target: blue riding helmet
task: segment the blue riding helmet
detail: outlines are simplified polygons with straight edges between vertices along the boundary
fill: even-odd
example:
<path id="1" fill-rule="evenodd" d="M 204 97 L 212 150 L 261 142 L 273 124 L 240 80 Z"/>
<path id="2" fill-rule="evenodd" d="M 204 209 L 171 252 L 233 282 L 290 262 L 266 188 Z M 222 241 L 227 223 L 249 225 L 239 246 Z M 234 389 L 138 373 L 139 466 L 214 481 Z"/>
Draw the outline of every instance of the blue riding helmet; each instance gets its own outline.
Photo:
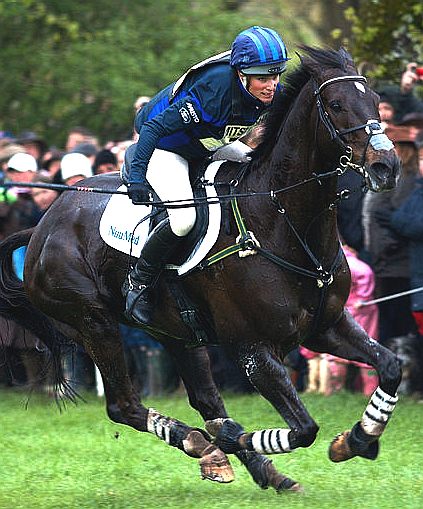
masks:
<path id="1" fill-rule="evenodd" d="M 280 36 L 273 29 L 257 26 L 253 26 L 241 32 L 236 38 L 232 46 L 230 64 L 238 70 L 247 75 L 267 75 L 279 74 L 285 70 L 287 61 L 289 60 L 285 44 Z"/>

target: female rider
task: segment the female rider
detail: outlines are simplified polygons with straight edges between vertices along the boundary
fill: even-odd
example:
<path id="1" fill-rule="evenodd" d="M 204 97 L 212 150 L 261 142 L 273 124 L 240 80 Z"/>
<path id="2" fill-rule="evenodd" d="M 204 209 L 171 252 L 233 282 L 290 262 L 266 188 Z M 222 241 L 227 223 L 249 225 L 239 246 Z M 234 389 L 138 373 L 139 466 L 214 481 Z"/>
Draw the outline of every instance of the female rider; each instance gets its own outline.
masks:
<path id="1" fill-rule="evenodd" d="M 189 175 L 189 162 L 206 158 L 212 155 L 222 147 L 231 144 L 232 158 L 224 154 L 221 158 L 243 160 L 251 149 L 238 140 L 248 132 L 273 101 L 275 94 L 280 92 L 279 76 L 285 69 L 288 58 L 284 42 L 274 30 L 256 25 L 241 32 L 234 41 L 231 50 L 212 57 L 194 66 L 176 82 L 163 89 L 136 115 L 135 127 L 139 135 L 134 157 L 129 167 L 128 194 L 134 204 L 147 203 L 151 187 L 162 201 L 193 200 L 193 195 Z M 193 227 L 196 220 L 195 207 L 168 209 L 168 216 L 153 229 L 142 250 L 139 260 L 129 274 L 127 282 L 122 289 L 126 298 L 126 316 L 142 324 L 151 323 L 153 308 L 152 290 L 161 270 L 180 241 Z"/>

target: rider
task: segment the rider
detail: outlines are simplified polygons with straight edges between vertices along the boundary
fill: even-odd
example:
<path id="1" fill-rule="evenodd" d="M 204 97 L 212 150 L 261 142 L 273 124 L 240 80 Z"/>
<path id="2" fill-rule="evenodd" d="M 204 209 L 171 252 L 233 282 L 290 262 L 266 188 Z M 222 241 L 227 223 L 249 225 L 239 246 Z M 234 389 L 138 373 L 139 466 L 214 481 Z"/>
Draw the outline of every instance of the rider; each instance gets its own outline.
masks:
<path id="1" fill-rule="evenodd" d="M 232 144 L 232 155 L 222 152 L 222 159 L 244 160 L 251 149 L 238 140 L 249 131 L 268 107 L 272 104 L 275 94 L 280 92 L 279 76 L 285 69 L 288 58 L 285 45 L 281 37 L 272 29 L 254 26 L 241 32 L 234 41 L 231 50 L 212 57 L 194 66 L 176 82 L 159 92 L 136 116 L 135 127 L 139 135 L 134 157 L 130 165 L 128 183 L 128 194 L 134 205 L 147 202 L 152 187 L 161 200 L 193 200 L 193 195 L 189 175 L 189 162 L 203 159 L 214 154 L 223 146 Z M 129 284 L 124 284 L 123 291 L 126 297 L 126 316 L 144 324 L 150 323 L 153 311 L 152 290 L 163 267 L 181 239 L 193 228 L 196 218 L 195 207 L 168 209 L 168 217 L 157 225 L 150 234 L 142 250 L 141 255 L 128 277 Z"/>

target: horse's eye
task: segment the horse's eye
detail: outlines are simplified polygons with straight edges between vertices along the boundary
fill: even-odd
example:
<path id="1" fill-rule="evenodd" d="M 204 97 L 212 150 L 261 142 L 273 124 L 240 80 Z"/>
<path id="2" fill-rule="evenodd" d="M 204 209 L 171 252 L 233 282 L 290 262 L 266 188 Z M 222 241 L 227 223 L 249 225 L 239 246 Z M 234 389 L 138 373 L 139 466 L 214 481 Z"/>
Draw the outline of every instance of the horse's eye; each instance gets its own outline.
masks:
<path id="1" fill-rule="evenodd" d="M 337 113 L 341 112 L 342 108 L 339 102 L 337 101 L 331 101 L 329 104 L 330 107 L 333 112 Z"/>

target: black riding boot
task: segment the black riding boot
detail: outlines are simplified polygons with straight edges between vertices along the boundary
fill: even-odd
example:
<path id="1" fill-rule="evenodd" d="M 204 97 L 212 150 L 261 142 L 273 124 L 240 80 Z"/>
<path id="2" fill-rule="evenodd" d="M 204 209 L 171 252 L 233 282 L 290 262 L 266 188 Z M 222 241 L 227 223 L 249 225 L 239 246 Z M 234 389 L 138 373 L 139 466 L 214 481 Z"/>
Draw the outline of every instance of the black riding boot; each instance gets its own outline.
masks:
<path id="1" fill-rule="evenodd" d="M 154 299 L 153 290 L 162 269 L 166 263 L 170 255 L 174 250 L 182 238 L 174 234 L 170 226 L 169 220 L 167 217 L 152 230 L 142 250 L 141 255 L 135 266 L 128 275 L 128 280 L 123 287 L 123 292 L 126 299 L 126 306 L 125 315 L 130 320 L 134 320 L 142 324 L 150 324 L 154 308 Z"/>

